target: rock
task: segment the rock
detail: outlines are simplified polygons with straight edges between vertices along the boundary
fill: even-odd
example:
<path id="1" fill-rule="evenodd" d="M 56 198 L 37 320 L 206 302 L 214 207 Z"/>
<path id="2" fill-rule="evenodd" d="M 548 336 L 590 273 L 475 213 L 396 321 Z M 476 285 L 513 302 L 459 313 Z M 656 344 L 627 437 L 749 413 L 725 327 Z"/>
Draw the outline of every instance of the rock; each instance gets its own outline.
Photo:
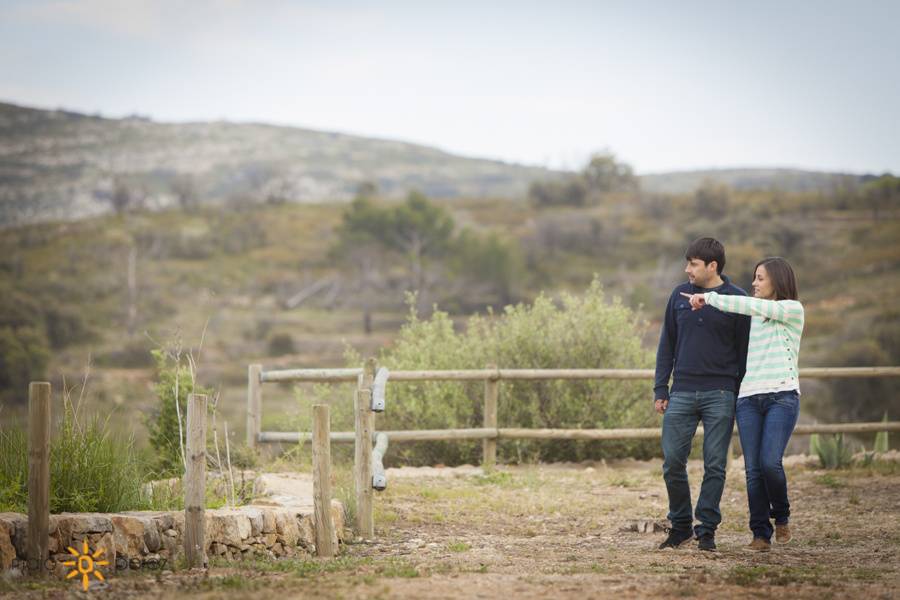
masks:
<path id="1" fill-rule="evenodd" d="M 262 532 L 264 523 L 263 512 L 261 509 L 252 507 L 242 507 L 241 510 L 249 519 L 251 529 L 250 534 L 251 537 L 258 537 Z"/>
<path id="2" fill-rule="evenodd" d="M 58 524 L 60 528 L 68 527 L 72 534 L 109 533 L 113 533 L 113 525 L 109 516 L 104 514 L 88 513 L 63 513 L 58 516 Z"/>
<path id="3" fill-rule="evenodd" d="M 271 548 L 276 544 L 277 540 L 277 535 L 273 533 L 268 533 L 261 536 L 262 541 L 265 546 Z"/>
<path id="4" fill-rule="evenodd" d="M 176 530 L 172 529 L 167 529 L 169 530 L 165 530 L 164 534 L 170 538 L 174 538 L 178 535 Z"/>
<path id="5" fill-rule="evenodd" d="M 15 525 L 11 522 L 0 519 L 0 572 L 5 571 L 11 568 L 12 562 L 16 559 L 17 555 L 15 547 L 13 543 L 13 536 L 15 532 Z"/>
<path id="6" fill-rule="evenodd" d="M 151 526 L 156 527 L 149 519 L 134 516 L 117 514 L 109 516 L 114 528 L 113 536 L 117 555 L 122 555 L 129 558 L 140 557 L 147 553 L 148 549 L 144 540 L 147 529 Z"/>
<path id="7" fill-rule="evenodd" d="M 274 543 L 271 548 L 272 552 L 276 555 L 280 555 L 284 554 L 284 548 L 281 543 Z"/>
<path id="8" fill-rule="evenodd" d="M 292 545 L 299 545 L 304 547 L 308 547 L 315 543 L 315 537 L 314 516 L 310 514 L 308 515 L 297 515 L 298 531 L 298 540 Z"/>
<path id="9" fill-rule="evenodd" d="M 114 534 L 110 532 L 101 534 L 97 537 L 99 538 L 89 545 L 89 551 L 93 554 L 101 553 L 94 560 L 103 561 L 107 561 L 108 565 L 102 566 L 98 566 L 102 572 L 114 571 L 115 567 L 117 555 Z"/>
<path id="10" fill-rule="evenodd" d="M 237 547 L 241 546 L 243 540 L 250 538 L 251 528 L 249 517 L 236 510 L 225 509 L 206 511 L 205 534 L 208 542 L 216 541 Z"/>
<path id="11" fill-rule="evenodd" d="M 625 532 L 650 533 L 655 533 L 665 531 L 666 525 L 663 523 L 657 521 L 647 520 L 632 520 L 627 522 L 624 526 L 620 528 L 620 531 Z"/>
<path id="12" fill-rule="evenodd" d="M 163 532 L 167 530 L 175 528 L 175 523 L 174 516 L 169 513 L 160 513 L 152 516 L 151 518 L 155 523 L 158 531 Z"/>
<path id="13" fill-rule="evenodd" d="M 282 509 L 275 512 L 276 524 L 276 531 L 280 536 L 283 544 L 292 546 L 296 545 L 300 536 L 300 532 L 297 521 L 290 510 Z"/>
<path id="14" fill-rule="evenodd" d="M 344 540 L 345 521 L 344 508 L 341 502 L 333 499 L 331 503 L 331 511 L 334 531 L 336 536 L 335 543 L 335 548 L 338 542 Z"/>
<path id="15" fill-rule="evenodd" d="M 265 534 L 274 533 L 276 532 L 276 525 L 275 516 L 271 509 L 266 508 L 261 510 L 263 518 L 263 524 L 261 532 Z"/>
<path id="16" fill-rule="evenodd" d="M 144 542 L 149 552 L 158 552 L 161 547 L 161 543 L 156 521 L 152 520 L 148 520 L 145 524 L 144 538 Z"/>

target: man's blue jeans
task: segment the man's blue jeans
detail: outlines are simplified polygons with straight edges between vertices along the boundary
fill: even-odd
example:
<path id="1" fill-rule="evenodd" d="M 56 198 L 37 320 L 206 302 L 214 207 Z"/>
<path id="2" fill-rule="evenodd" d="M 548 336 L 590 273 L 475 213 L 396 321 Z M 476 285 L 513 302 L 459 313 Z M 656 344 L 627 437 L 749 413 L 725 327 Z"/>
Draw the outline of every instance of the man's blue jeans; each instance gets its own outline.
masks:
<path id="1" fill-rule="evenodd" d="M 779 525 L 788 523 L 790 514 L 786 478 L 782 464 L 782 457 L 798 418 L 799 410 L 799 392 L 793 391 L 760 394 L 741 398 L 737 400 L 736 415 L 745 464 L 746 482 L 750 516 L 749 524 L 754 537 L 770 540 L 773 532 L 772 519 Z"/>
<path id="2" fill-rule="evenodd" d="M 717 390 L 700 392 L 676 392 L 671 394 L 663 419 L 662 444 L 664 456 L 663 473 L 669 497 L 669 519 L 674 530 L 691 531 L 694 518 L 686 466 L 693 437 L 701 420 L 704 428 L 703 452 L 704 462 L 704 474 L 696 509 L 696 519 L 701 522 L 695 529 L 695 535 L 713 534 L 721 520 L 719 506 L 725 483 L 727 452 L 734 425 L 735 395 L 732 391 Z"/>

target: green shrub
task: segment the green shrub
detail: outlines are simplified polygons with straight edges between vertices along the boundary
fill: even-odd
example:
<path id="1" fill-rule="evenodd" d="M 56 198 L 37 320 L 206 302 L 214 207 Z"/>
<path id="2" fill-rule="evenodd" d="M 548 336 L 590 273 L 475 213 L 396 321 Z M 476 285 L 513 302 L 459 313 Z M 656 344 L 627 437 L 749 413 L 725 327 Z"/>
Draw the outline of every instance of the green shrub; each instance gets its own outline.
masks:
<path id="1" fill-rule="evenodd" d="M 429 320 L 421 320 L 412 310 L 394 345 L 383 352 L 378 363 L 391 369 L 481 369 L 491 362 L 502 368 L 645 368 L 652 364 L 651 353 L 640 345 L 645 324 L 617 299 L 609 302 L 596 278 L 583 296 L 563 294 L 558 303 L 541 294 L 532 305 L 507 306 L 502 315 L 472 316 L 465 331 L 457 333 L 448 314 L 436 310 Z M 656 422 L 648 400 L 648 383 L 616 380 L 592 381 L 501 381 L 497 423 L 502 427 L 548 428 L 606 428 L 650 426 Z M 432 382 L 388 383 L 387 411 L 376 419 L 378 429 L 436 429 L 482 427 L 484 383 L 480 382 Z M 502 460 L 574 461 L 607 457 L 630 456 L 645 457 L 659 453 L 657 441 L 510 441 L 500 442 L 498 452 Z M 481 441 L 408 443 L 390 447 L 387 462 L 455 464 L 480 461 Z M 333 403 L 334 424 L 352 428 L 352 408 L 347 401 Z M 353 352 L 347 353 L 350 364 L 358 366 L 363 361 Z"/>
<path id="2" fill-rule="evenodd" d="M 268 343 L 268 352 L 270 356 L 279 356 L 288 354 L 292 354 L 295 352 L 295 348 L 292 337 L 287 333 L 278 333 L 270 336 Z"/>
<path id="3" fill-rule="evenodd" d="M 95 361 L 98 366 L 118 368 L 140 368 L 153 366 L 156 362 L 155 358 L 151 352 L 150 343 L 147 339 L 138 338 L 127 342 L 120 348 L 103 353 L 98 355 Z"/>
<path id="4" fill-rule="evenodd" d="M 816 434 L 812 434 L 810 441 L 810 450 L 818 455 L 822 467 L 828 469 L 835 469 L 844 468 L 850 465 L 852 460 L 852 453 L 848 445 L 845 444 L 843 434 L 838 434 L 820 437 Z"/>
<path id="5" fill-rule="evenodd" d="M 184 464 L 182 460 L 182 448 L 186 442 L 187 399 L 189 394 L 196 393 L 210 394 L 209 390 L 194 385 L 187 359 L 181 355 L 174 357 L 161 350 L 150 351 L 157 362 L 158 378 L 155 388 L 158 401 L 158 405 L 146 422 L 150 433 L 149 440 L 155 454 L 153 469 L 156 477 L 182 476 L 184 470 Z"/>
<path id="6" fill-rule="evenodd" d="M 63 348 L 69 345 L 88 340 L 93 337 L 93 333 L 85 321 L 80 311 L 45 300 L 43 308 L 43 314 L 47 337 L 52 347 L 56 349 Z"/>
<path id="7" fill-rule="evenodd" d="M 28 326 L 18 327 L 0 326 L 0 400 L 18 401 L 19 404 L 25 404 L 28 384 L 32 381 L 44 379 L 46 367 L 49 359 L 49 351 L 46 338 L 40 330 Z"/>

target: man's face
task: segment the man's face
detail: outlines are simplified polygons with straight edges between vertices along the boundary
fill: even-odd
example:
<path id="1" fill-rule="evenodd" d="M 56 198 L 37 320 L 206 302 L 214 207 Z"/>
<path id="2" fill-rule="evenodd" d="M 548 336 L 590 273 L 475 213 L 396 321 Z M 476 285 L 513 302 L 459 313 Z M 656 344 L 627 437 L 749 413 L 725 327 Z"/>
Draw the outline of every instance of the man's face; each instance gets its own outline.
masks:
<path id="1" fill-rule="evenodd" d="M 696 258 L 688 259 L 685 269 L 690 283 L 700 287 L 706 287 L 715 277 L 717 273 L 717 265 L 716 261 L 712 261 L 707 265 L 703 260 Z"/>

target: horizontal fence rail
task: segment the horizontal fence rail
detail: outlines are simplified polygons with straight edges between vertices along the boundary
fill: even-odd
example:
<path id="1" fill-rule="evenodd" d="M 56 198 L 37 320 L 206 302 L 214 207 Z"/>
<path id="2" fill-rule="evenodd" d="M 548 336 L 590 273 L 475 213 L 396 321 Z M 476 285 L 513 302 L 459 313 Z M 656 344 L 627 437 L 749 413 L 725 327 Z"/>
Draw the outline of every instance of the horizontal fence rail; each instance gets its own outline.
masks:
<path id="1" fill-rule="evenodd" d="M 384 431 L 392 442 L 471 440 L 485 440 L 486 449 L 504 439 L 613 440 L 632 439 L 657 439 L 661 437 L 661 428 L 585 429 L 554 429 L 498 428 L 495 413 L 492 418 L 485 421 L 485 427 L 453 429 Z M 501 381 L 572 380 L 651 380 L 655 375 L 654 369 L 504 369 L 491 367 L 483 369 L 446 370 L 398 370 L 389 372 L 389 382 L 458 381 L 485 381 L 487 386 L 485 400 L 487 406 L 493 396 L 487 391 Z M 261 384 L 267 382 L 294 382 L 357 383 L 365 370 L 361 368 L 264 370 L 258 365 L 251 365 L 248 393 L 248 442 L 254 445 L 258 443 L 303 443 L 311 439 L 308 433 L 261 431 L 259 425 L 261 418 Z M 801 379 L 900 377 L 900 366 L 878 366 L 874 367 L 811 367 L 800 369 L 799 374 Z M 877 422 L 871 423 L 817 424 L 795 426 L 794 435 L 807 435 L 817 433 L 863 433 L 885 431 L 900 431 L 900 422 Z M 331 442 L 348 443 L 356 440 L 356 432 L 330 432 Z M 696 435 L 704 435 L 701 426 Z"/>
<path id="2" fill-rule="evenodd" d="M 390 381 L 473 381 L 496 380 L 559 380 L 614 379 L 619 380 L 652 379 L 655 375 L 654 369 L 475 369 L 471 370 L 426 370 L 412 371 L 398 370 L 390 372 Z M 298 369 L 262 371 L 259 378 L 260 382 L 355 382 L 363 370 L 358 368 L 346 368 L 342 369 Z M 894 377 L 900 376 L 900 367 L 887 366 L 885 367 L 817 367 L 801 368 L 799 372 L 801 378 L 849 378 Z"/>
<path id="3" fill-rule="evenodd" d="M 489 439 L 548 439 L 583 440 L 657 439 L 661 437 L 662 428 L 600 429 L 543 429 L 521 428 L 471 428 L 465 429 L 379 431 L 386 434 L 391 442 L 468 440 Z M 900 422 L 870 422 L 866 423 L 796 425 L 792 435 L 804 435 L 834 433 L 867 433 L 885 431 L 900 431 Z M 296 432 L 261 432 L 259 442 L 305 443 L 310 441 L 310 435 Z M 354 441 L 355 432 L 332 432 L 330 440 L 336 443 L 349 443 Z M 697 428 L 696 436 L 703 436 L 703 426 Z"/>

